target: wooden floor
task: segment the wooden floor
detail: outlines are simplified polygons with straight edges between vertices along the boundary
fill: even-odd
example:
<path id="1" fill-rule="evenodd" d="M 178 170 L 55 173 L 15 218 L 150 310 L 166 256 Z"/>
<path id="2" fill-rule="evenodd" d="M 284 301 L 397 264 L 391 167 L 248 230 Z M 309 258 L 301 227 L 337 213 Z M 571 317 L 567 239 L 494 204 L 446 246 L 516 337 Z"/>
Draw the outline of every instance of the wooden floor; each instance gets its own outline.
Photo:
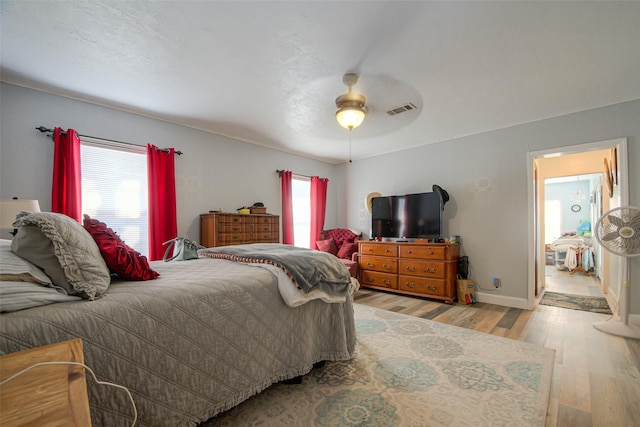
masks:
<path id="1" fill-rule="evenodd" d="M 448 305 L 426 299 L 409 297 L 362 288 L 356 294 L 356 303 L 419 317 L 521 341 L 538 344 L 557 350 L 556 354 L 546 426 L 596 426 L 640 426 L 640 341 L 621 338 L 597 331 L 591 324 L 607 320 L 612 316 L 548 306 L 538 305 L 531 311 L 511 308 L 483 303 L 471 305 L 456 304 Z"/>

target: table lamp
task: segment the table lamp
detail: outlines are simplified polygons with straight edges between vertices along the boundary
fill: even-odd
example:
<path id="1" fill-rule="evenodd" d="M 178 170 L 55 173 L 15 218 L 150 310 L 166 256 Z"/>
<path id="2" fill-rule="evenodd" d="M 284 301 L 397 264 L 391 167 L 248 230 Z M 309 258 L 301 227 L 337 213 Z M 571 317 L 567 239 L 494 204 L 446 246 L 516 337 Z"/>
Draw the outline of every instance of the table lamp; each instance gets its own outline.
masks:
<path id="1" fill-rule="evenodd" d="M 14 237 L 17 232 L 13 225 L 18 214 L 23 211 L 28 212 L 40 212 L 40 209 L 38 200 L 30 200 L 13 198 L 15 199 L 4 199 L 0 200 L 0 229 L 13 229 L 11 233 Z"/>

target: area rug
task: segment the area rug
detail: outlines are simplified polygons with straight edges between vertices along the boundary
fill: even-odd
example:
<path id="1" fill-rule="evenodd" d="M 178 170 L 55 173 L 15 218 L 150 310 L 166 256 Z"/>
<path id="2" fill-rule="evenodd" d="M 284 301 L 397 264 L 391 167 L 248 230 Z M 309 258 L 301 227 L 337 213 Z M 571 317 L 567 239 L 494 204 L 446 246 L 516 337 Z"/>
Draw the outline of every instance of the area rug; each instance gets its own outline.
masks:
<path id="1" fill-rule="evenodd" d="M 606 314 L 612 314 L 612 312 L 605 297 L 601 297 L 574 295 L 552 292 L 545 292 L 539 304 L 584 311 Z"/>
<path id="2" fill-rule="evenodd" d="M 419 426 L 544 426 L 550 390 L 555 350 L 423 319 L 355 304 L 356 325 L 358 337 L 356 357 L 352 361 L 328 363 L 304 376 L 300 384 L 277 384 L 201 426 L 360 426 L 364 427 Z"/>

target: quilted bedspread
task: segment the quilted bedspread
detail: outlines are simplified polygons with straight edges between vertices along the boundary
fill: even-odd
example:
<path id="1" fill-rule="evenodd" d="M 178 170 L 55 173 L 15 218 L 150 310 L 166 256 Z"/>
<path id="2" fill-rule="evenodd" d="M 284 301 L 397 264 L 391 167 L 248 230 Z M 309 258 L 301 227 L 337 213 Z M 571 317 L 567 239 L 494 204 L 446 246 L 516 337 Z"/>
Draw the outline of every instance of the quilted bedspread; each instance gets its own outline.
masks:
<path id="1" fill-rule="evenodd" d="M 145 282 L 113 282 L 103 297 L 94 301 L 64 302 L 0 315 L 0 352 L 8 353 L 79 337 L 83 342 L 85 363 L 94 370 L 99 380 L 113 382 L 127 387 L 133 395 L 138 413 L 138 426 L 194 426 L 234 406 L 276 382 L 307 373 L 315 362 L 345 360 L 353 358 L 356 341 L 352 302 L 329 304 L 316 300 L 295 308 L 286 306 L 279 293 L 275 276 L 266 270 L 219 259 L 202 258 L 197 260 L 167 263 L 153 262 L 152 267 L 161 274 L 159 279 Z M 131 424 L 133 411 L 124 392 L 114 388 L 95 385 L 91 379 L 87 379 L 93 426 L 125 426 Z"/>

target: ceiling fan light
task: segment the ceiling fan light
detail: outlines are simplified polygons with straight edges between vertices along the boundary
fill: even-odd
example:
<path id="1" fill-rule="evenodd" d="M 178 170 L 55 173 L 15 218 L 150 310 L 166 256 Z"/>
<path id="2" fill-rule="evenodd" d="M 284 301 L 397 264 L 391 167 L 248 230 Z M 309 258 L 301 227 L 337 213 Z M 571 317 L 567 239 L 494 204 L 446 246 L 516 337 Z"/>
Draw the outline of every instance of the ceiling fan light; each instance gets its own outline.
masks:
<path id="1" fill-rule="evenodd" d="M 350 130 L 356 128 L 361 125 L 365 118 L 366 113 L 363 107 L 359 106 L 350 105 L 346 105 L 341 107 L 336 113 L 336 118 L 339 124 L 343 127 Z"/>

